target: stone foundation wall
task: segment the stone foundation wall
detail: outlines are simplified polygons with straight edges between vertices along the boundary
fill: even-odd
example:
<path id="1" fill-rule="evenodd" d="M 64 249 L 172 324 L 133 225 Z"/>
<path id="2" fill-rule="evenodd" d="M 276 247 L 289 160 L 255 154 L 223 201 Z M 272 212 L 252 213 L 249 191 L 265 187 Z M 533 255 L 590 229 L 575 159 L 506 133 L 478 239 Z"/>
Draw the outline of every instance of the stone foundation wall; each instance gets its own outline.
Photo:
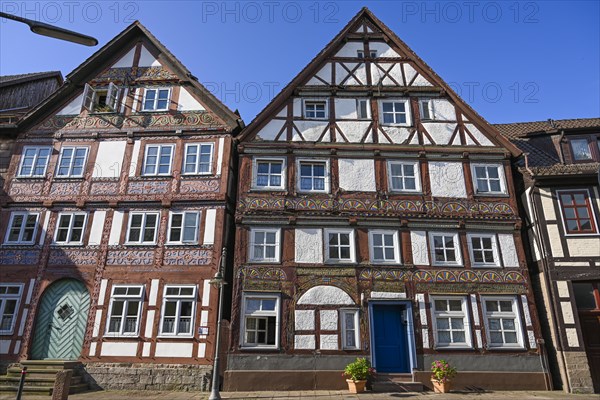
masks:
<path id="1" fill-rule="evenodd" d="M 572 393 L 581 393 L 590 394 L 594 392 L 593 383 L 586 353 L 582 351 L 565 351 L 563 354 L 565 359 L 566 369 Z"/>
<path id="2" fill-rule="evenodd" d="M 204 365 L 162 364 L 134 363 L 89 363 L 84 365 L 83 376 L 92 389 L 121 390 L 193 391 L 209 391 L 212 373 L 212 366 Z"/>

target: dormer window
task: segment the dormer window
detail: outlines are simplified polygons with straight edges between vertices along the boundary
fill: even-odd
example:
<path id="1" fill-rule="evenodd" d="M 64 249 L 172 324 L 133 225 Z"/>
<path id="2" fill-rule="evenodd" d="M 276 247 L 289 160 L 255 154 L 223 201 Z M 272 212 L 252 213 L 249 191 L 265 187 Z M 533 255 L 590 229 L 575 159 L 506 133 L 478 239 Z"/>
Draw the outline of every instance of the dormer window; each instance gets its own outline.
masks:
<path id="1" fill-rule="evenodd" d="M 364 50 L 357 50 L 357 58 L 362 59 L 366 58 L 365 57 L 365 53 Z M 369 57 L 372 58 L 376 58 L 377 56 L 377 51 L 375 50 L 370 50 L 369 53 Z"/>
<path id="2" fill-rule="evenodd" d="M 596 135 L 591 135 L 589 136 L 579 136 L 571 138 L 569 140 L 570 147 L 572 155 L 572 159 L 574 163 L 600 161 L 600 137 Z"/>
<path id="3" fill-rule="evenodd" d="M 111 82 L 108 87 L 92 87 L 87 84 L 85 86 L 83 107 L 92 113 L 113 112 L 117 112 L 119 93 L 120 95 L 120 89 L 115 84 Z"/>
<path id="4" fill-rule="evenodd" d="M 161 111 L 168 110 L 171 91 L 169 88 L 146 88 L 145 90 L 142 111 Z"/>

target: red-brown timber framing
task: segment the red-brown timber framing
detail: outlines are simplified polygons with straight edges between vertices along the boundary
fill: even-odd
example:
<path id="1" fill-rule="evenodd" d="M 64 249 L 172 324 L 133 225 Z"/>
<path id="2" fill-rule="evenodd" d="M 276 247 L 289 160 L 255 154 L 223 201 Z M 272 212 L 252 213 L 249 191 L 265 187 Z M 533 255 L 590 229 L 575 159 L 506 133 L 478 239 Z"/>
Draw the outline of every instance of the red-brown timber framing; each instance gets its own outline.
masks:
<path id="1" fill-rule="evenodd" d="M 521 236 L 510 162 L 522 153 L 462 100 L 428 65 L 365 7 L 341 31 L 256 117 L 240 134 L 231 339 L 225 382 L 225 390 L 344 388 L 346 384 L 340 374 L 346 364 L 359 356 L 369 356 L 381 377 L 388 372 L 405 372 L 428 387 L 431 361 L 444 357 L 460 370 L 456 387 L 472 386 L 493 389 L 544 389 L 550 386 Z M 519 346 L 497 348 L 491 341 L 485 305 L 492 307 L 494 299 L 511 303 L 512 322 L 518 326 Z M 461 300 L 461 322 L 467 344 L 443 347 L 433 306 L 436 298 Z M 376 324 L 396 318 L 403 339 L 402 365 L 383 365 L 381 349 L 381 328 Z M 454 267 L 433 265 L 432 234 L 443 232 L 453 233 L 463 262 Z M 502 193 L 487 195 L 476 192 L 472 169 L 476 163 L 493 164 L 505 179 Z M 488 233 L 497 248 L 496 267 L 474 267 L 468 243 L 470 235 Z M 389 161 L 413 163 L 420 189 L 409 192 L 392 190 Z M 382 264 L 374 261 L 371 235 L 382 229 L 395 238 L 396 261 Z M 299 170 L 302 160 L 320 163 L 324 171 L 324 191 L 303 192 L 300 175 L 315 173 Z M 345 261 L 328 261 L 329 247 L 340 243 L 330 237 L 327 229 L 346 233 L 352 256 Z M 405 122 L 392 126 L 383 117 L 382 100 L 402 102 Z M 421 121 L 420 101 L 433 98 L 441 108 L 452 107 L 444 115 Z M 319 121 L 306 115 L 305 99 L 321 103 L 326 116 Z M 367 119 L 350 110 L 348 100 L 366 99 L 368 111 Z M 458 178 L 448 185 L 448 170 L 451 166 Z M 270 244 L 276 256 L 266 258 L 266 244 Z M 272 239 L 256 232 L 270 230 Z M 449 135 L 439 134 L 442 122 Z M 258 175 L 258 164 L 262 161 L 261 179 Z M 365 126 L 361 133 L 352 127 Z"/>

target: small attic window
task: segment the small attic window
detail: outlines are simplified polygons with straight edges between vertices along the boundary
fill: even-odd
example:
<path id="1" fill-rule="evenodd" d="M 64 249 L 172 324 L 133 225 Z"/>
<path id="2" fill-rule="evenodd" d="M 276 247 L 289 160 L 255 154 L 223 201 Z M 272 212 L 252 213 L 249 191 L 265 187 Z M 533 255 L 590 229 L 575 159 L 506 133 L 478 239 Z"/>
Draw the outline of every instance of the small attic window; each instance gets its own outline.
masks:
<path id="1" fill-rule="evenodd" d="M 115 112 L 117 111 L 118 99 L 119 98 L 120 90 L 115 84 L 111 82 L 108 87 L 95 88 L 87 84 L 85 86 L 83 99 L 83 107 L 92 113 Z"/>
<path id="2" fill-rule="evenodd" d="M 357 50 L 357 58 L 362 59 L 366 58 L 365 57 L 365 53 L 364 50 Z M 369 57 L 372 58 L 376 58 L 377 56 L 377 51 L 375 50 L 370 50 L 369 53 Z"/>

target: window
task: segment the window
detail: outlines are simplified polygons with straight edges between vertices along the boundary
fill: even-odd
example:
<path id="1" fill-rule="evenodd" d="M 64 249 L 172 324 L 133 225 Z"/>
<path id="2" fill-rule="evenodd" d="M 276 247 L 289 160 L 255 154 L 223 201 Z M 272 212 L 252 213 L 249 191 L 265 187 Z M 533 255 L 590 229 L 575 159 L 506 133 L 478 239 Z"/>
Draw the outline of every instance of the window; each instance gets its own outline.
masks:
<path id="1" fill-rule="evenodd" d="M 369 230 L 369 240 L 370 246 L 371 262 L 376 263 L 400 263 L 398 236 L 398 231 L 373 230 Z"/>
<path id="2" fill-rule="evenodd" d="M 356 103 L 357 105 L 357 118 L 360 119 L 369 119 L 370 117 L 369 107 L 369 103 L 368 99 L 357 99 Z"/>
<path id="3" fill-rule="evenodd" d="M 499 266 L 499 259 L 496 240 L 496 236 L 492 234 L 468 234 L 468 244 L 473 265 L 474 266 L 488 267 Z"/>
<path id="4" fill-rule="evenodd" d="M 88 147 L 74 147 L 66 146 L 61 148 L 59 160 L 56 175 L 58 177 L 83 177 L 88 151 Z"/>
<path id="5" fill-rule="evenodd" d="M 506 189 L 502 164 L 472 164 L 472 170 L 475 193 L 478 194 L 506 194 Z"/>
<path id="6" fill-rule="evenodd" d="M 364 59 L 365 54 L 364 50 L 357 50 L 357 58 L 362 59 Z M 377 51 L 375 50 L 370 50 L 369 53 L 370 58 L 376 58 L 377 56 Z"/>
<path id="7" fill-rule="evenodd" d="M 571 145 L 574 161 L 592 161 L 593 157 L 591 147 L 589 146 L 588 139 L 584 138 L 579 139 L 570 139 L 569 141 Z"/>
<path id="8" fill-rule="evenodd" d="M 299 191 L 304 192 L 329 192 L 329 166 L 327 161 L 300 160 L 298 163 L 298 167 Z"/>
<path id="9" fill-rule="evenodd" d="M 465 297 L 450 297 L 446 298 L 432 297 L 434 325 L 434 332 L 436 348 L 443 347 L 471 347 L 471 340 L 468 316 L 466 307 L 467 301 Z"/>
<path id="10" fill-rule="evenodd" d="M 321 101 L 313 100 L 304 100 L 304 117 L 311 119 L 327 119 L 327 101 L 323 100 Z"/>
<path id="11" fill-rule="evenodd" d="M 243 301 L 243 315 L 242 322 L 243 326 L 242 333 L 242 346 L 249 347 L 278 348 L 279 344 L 279 304 L 280 300 L 278 295 L 253 295 L 245 294 Z"/>
<path id="12" fill-rule="evenodd" d="M 285 159 L 276 158 L 278 159 L 264 158 L 262 159 L 254 159 L 253 164 L 253 189 L 285 189 Z"/>
<path id="13" fill-rule="evenodd" d="M 419 162 L 412 162 L 388 161 L 389 184 L 392 191 L 417 192 L 421 192 L 421 185 L 419 171 Z"/>
<path id="14" fill-rule="evenodd" d="M 600 310 L 600 280 L 595 282 L 573 282 L 572 285 L 577 308 L 579 310 Z"/>
<path id="15" fill-rule="evenodd" d="M 34 244 L 38 225 L 39 213 L 17 212 L 13 212 L 11 215 L 5 240 L 5 244 Z"/>
<path id="16" fill-rule="evenodd" d="M 83 213 L 59 213 L 55 236 L 55 243 L 62 244 L 83 244 L 83 235 L 87 218 L 87 214 Z"/>
<path id="17" fill-rule="evenodd" d="M 433 101 L 430 99 L 423 99 L 419 101 L 420 115 L 421 120 L 426 121 L 433 120 L 435 119 L 433 105 Z"/>
<path id="18" fill-rule="evenodd" d="M 167 285 L 164 289 L 162 312 L 160 327 L 160 335 L 171 336 L 193 336 L 194 316 L 196 300 L 196 286 L 177 286 Z"/>
<path id="19" fill-rule="evenodd" d="M 150 213 L 132 212 L 129 217 L 129 226 L 126 240 L 127 244 L 154 244 L 156 241 L 156 237 L 158 225 L 159 215 L 158 213 Z"/>
<path id="20" fill-rule="evenodd" d="M 354 252 L 354 230 L 350 229 L 337 230 L 329 229 L 325 229 L 326 247 L 326 262 L 348 262 L 352 263 L 355 261 Z"/>
<path id="21" fill-rule="evenodd" d="M 171 212 L 170 214 L 169 235 L 168 242 L 172 244 L 194 244 L 198 242 L 199 212 L 193 211 L 188 211 L 184 212 Z"/>
<path id="22" fill-rule="evenodd" d="M 482 301 L 484 306 L 484 315 L 487 333 L 488 347 L 523 347 L 517 302 L 516 297 L 482 297 Z"/>
<path id="23" fill-rule="evenodd" d="M 576 190 L 572 191 L 557 191 L 557 194 L 562 212 L 563 224 L 567 234 L 592 234 L 597 232 L 594 213 L 590 201 L 589 191 L 585 190 Z"/>
<path id="24" fill-rule="evenodd" d="M 353 309 L 343 309 L 339 311 L 341 315 L 342 337 L 342 348 L 345 350 L 356 350 L 360 349 L 359 322 L 359 310 Z"/>
<path id="25" fill-rule="evenodd" d="M 253 228 L 250 232 L 251 236 L 250 251 L 250 260 L 260 262 L 279 262 L 280 256 L 280 229 L 265 229 Z"/>
<path id="26" fill-rule="evenodd" d="M 146 88 L 145 90 L 143 102 L 142 111 L 158 111 L 167 110 L 169 106 L 170 94 L 170 88 L 160 88 L 150 89 Z"/>
<path id="27" fill-rule="evenodd" d="M 109 308 L 108 322 L 106 332 L 109 336 L 110 335 L 138 336 L 138 330 L 143 298 L 143 286 L 125 286 L 117 285 L 112 288 L 111 302 Z"/>
<path id="28" fill-rule="evenodd" d="M 429 237 L 431 250 L 431 257 L 433 261 L 433 265 L 462 265 L 462 259 L 460 253 L 460 245 L 458 233 L 443 233 L 431 232 Z"/>
<path id="29" fill-rule="evenodd" d="M 171 161 L 174 145 L 147 145 L 145 153 L 143 172 L 142 174 L 145 176 L 170 175 L 171 171 Z"/>
<path id="30" fill-rule="evenodd" d="M 18 177 L 41 177 L 45 176 L 48 163 L 52 151 L 52 147 L 30 147 L 28 146 L 23 148 L 23 153 L 19 169 Z"/>
<path id="31" fill-rule="evenodd" d="M 21 297 L 22 285 L 18 284 L 2 284 L 0 287 L 0 334 L 8 335 L 12 334 L 15 326 L 20 298 Z"/>
<path id="32" fill-rule="evenodd" d="M 83 98 L 84 98 L 83 105 L 84 108 L 91 112 L 99 113 L 106 112 L 116 112 L 118 107 L 118 102 L 120 90 L 115 84 L 111 82 L 108 87 L 94 88 L 87 84 L 85 86 Z"/>
<path id="33" fill-rule="evenodd" d="M 409 109 L 409 105 L 408 100 L 396 100 L 392 101 L 381 101 L 381 108 L 382 124 L 410 125 Z"/>
<path id="34" fill-rule="evenodd" d="M 210 174 L 212 170 L 212 163 L 213 143 L 207 144 L 187 144 L 185 148 L 185 155 L 183 171 L 184 174 Z"/>

